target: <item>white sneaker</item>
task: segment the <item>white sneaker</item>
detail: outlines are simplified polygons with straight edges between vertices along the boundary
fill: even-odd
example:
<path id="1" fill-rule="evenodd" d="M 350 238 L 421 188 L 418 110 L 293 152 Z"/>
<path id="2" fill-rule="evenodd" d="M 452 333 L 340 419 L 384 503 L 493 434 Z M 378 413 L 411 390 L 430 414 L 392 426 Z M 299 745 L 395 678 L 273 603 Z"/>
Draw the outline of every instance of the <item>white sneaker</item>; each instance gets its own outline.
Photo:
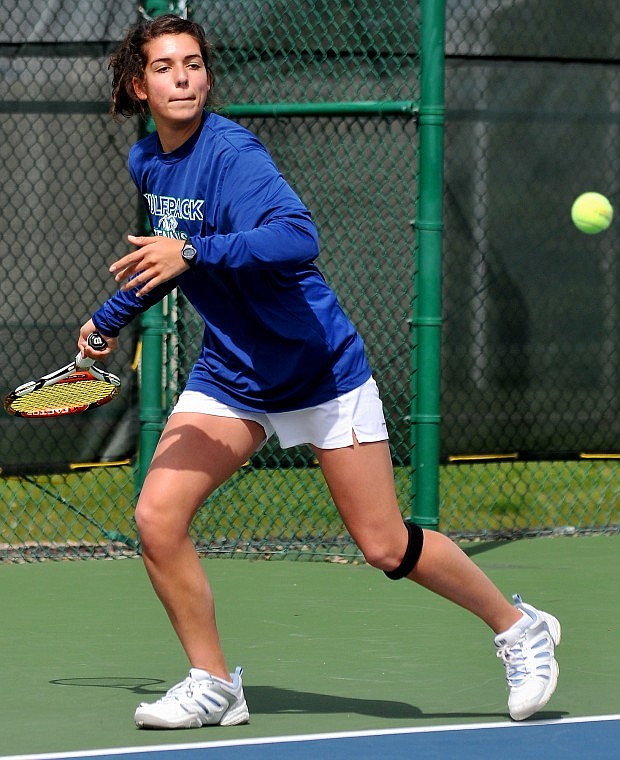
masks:
<path id="1" fill-rule="evenodd" d="M 165 696 L 153 703 L 140 703 L 133 717 L 138 728 L 198 728 L 205 725 L 231 726 L 249 722 L 249 713 L 243 692 L 241 676 L 243 668 L 237 667 L 232 677 L 232 684 L 213 676 L 206 671 L 192 668 L 187 678 L 169 689 Z"/>
<path id="2" fill-rule="evenodd" d="M 554 656 L 555 646 L 559 644 L 561 639 L 561 629 L 559 621 L 550 614 L 538 610 L 523 602 L 519 595 L 514 595 L 515 606 L 524 613 L 524 618 L 505 632 L 498 634 L 494 639 L 497 650 L 497 655 L 504 663 L 509 691 L 508 707 L 511 717 L 515 720 L 522 720 L 529 717 L 546 705 L 556 688 L 559 668 Z"/>

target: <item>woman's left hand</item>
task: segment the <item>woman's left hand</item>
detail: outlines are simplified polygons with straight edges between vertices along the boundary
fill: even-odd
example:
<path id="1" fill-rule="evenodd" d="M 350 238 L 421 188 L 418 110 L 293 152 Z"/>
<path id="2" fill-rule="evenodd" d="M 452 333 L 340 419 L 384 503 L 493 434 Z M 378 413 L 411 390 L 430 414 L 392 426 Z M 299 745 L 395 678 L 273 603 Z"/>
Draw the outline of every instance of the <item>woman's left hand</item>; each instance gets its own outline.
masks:
<path id="1" fill-rule="evenodd" d="M 145 295 L 158 286 L 174 278 L 188 269 L 188 264 L 182 259 L 181 251 L 186 241 L 173 238 L 158 236 L 140 236 L 128 235 L 128 241 L 137 247 L 135 251 L 114 262 L 108 270 L 115 275 L 116 282 L 123 283 L 121 290 L 130 290 L 137 289 L 136 294 L 139 298 Z"/>

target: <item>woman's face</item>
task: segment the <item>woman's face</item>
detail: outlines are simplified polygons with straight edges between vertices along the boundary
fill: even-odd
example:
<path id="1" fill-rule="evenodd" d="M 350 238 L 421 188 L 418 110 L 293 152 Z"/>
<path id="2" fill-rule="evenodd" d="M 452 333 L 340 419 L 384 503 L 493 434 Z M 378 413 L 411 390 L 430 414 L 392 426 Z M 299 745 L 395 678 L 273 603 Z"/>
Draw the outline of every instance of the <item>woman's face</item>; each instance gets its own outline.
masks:
<path id="1" fill-rule="evenodd" d="M 172 127 L 184 127 L 200 121 L 210 87 L 210 78 L 202 58 L 199 44 L 193 37 L 187 34 L 161 36 L 146 44 L 145 51 L 147 58 L 143 80 L 134 80 L 133 84 L 136 95 L 140 100 L 147 102 L 158 130 L 162 126 Z"/>

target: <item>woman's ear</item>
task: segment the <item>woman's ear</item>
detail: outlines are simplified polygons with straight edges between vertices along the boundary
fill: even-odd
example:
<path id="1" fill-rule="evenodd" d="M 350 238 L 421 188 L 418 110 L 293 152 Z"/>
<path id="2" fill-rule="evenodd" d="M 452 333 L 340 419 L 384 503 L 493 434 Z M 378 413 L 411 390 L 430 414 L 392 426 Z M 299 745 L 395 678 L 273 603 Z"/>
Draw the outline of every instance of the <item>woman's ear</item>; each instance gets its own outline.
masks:
<path id="1" fill-rule="evenodd" d="M 133 89 L 136 96 L 139 100 L 143 101 L 147 101 L 147 94 L 144 82 L 136 77 L 135 76 L 132 80 Z"/>

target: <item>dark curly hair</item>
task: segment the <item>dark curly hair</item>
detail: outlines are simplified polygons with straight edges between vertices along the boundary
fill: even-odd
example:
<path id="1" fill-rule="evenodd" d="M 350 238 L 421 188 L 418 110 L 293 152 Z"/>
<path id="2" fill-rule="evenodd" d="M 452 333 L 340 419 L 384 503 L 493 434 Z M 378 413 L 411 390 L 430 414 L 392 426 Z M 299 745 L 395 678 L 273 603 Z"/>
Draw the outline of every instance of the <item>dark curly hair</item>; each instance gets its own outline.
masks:
<path id="1" fill-rule="evenodd" d="M 188 34 L 197 41 L 211 84 L 207 105 L 215 102 L 212 92 L 215 82 L 211 64 L 212 54 L 210 45 L 201 26 L 193 22 L 172 14 L 165 14 L 153 19 L 143 19 L 130 28 L 120 47 L 110 58 L 109 67 L 113 71 L 111 115 L 117 120 L 120 116 L 146 115 L 147 105 L 136 97 L 133 85 L 135 79 L 143 82 L 147 58 L 145 48 L 146 44 L 164 35 Z"/>

